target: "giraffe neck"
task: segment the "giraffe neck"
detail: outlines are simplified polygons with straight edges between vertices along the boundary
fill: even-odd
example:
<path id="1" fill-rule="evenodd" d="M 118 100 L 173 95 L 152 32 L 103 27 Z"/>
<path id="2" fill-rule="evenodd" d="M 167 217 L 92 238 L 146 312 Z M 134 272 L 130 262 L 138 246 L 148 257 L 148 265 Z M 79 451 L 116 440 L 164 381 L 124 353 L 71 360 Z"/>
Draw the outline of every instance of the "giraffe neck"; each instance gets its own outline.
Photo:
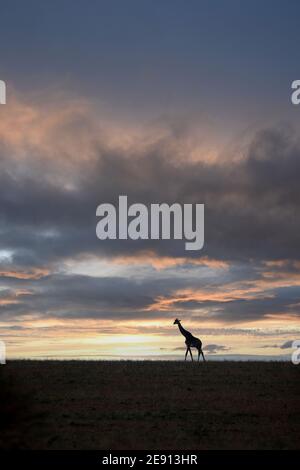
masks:
<path id="1" fill-rule="evenodd" d="M 178 327 L 182 335 L 186 337 L 189 335 L 189 331 L 188 333 L 187 330 L 184 329 L 180 323 L 178 323 Z"/>

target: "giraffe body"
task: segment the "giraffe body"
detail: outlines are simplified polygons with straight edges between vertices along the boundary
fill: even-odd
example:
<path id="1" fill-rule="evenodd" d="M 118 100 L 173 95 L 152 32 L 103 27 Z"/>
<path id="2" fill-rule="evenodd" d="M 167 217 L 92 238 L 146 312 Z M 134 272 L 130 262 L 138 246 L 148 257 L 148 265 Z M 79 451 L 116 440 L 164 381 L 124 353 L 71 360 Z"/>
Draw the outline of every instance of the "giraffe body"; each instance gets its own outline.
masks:
<path id="1" fill-rule="evenodd" d="M 203 359 L 205 362 L 205 358 L 202 349 L 202 341 L 191 334 L 189 331 L 185 330 L 181 324 L 180 320 L 176 319 L 173 324 L 177 324 L 180 332 L 185 338 L 186 350 L 185 357 L 185 361 L 189 352 L 193 362 L 193 358 L 191 350 L 192 346 L 198 350 L 198 362 L 200 359 L 200 355 L 202 355 Z"/>

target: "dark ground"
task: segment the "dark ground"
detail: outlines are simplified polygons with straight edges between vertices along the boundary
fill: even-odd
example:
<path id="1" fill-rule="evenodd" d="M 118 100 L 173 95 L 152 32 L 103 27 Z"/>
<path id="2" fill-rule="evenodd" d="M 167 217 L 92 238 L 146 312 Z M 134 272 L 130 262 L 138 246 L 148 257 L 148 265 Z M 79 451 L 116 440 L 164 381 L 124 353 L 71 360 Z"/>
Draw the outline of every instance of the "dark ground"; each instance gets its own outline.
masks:
<path id="1" fill-rule="evenodd" d="M 14 361 L 0 367 L 0 448 L 45 449 L 96 449 L 125 450 L 193 449 L 300 449 L 300 367 L 289 363 L 237 362 L 210 362 L 204 363 L 162 362 Z"/>

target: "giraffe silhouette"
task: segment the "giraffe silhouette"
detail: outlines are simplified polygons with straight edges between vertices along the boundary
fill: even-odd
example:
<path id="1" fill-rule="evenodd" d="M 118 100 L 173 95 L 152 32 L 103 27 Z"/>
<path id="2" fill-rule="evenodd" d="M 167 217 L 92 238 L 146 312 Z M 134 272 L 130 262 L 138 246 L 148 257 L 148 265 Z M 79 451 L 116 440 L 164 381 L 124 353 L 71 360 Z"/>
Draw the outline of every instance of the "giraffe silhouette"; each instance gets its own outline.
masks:
<path id="1" fill-rule="evenodd" d="M 192 360 L 193 362 L 193 355 L 192 357 L 191 347 L 195 347 L 198 351 L 198 362 L 200 359 L 200 354 L 202 355 L 203 359 L 205 362 L 205 358 L 202 349 L 202 341 L 198 338 L 194 337 L 189 331 L 185 330 L 181 324 L 181 322 L 179 319 L 175 319 L 174 323 L 172 324 L 177 324 L 180 332 L 185 337 L 186 351 L 185 356 L 185 360 L 186 360 L 188 352 L 189 352 Z"/>

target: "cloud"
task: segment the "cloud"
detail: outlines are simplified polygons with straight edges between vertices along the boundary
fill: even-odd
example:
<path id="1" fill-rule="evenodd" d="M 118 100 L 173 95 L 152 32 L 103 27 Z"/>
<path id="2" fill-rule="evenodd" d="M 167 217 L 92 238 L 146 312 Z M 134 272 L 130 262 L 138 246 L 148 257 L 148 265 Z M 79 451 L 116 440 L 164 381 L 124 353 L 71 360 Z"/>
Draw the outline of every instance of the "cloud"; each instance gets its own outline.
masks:
<path id="1" fill-rule="evenodd" d="M 288 349 L 292 347 L 292 345 L 293 341 L 289 340 L 291 341 L 287 341 L 280 346 L 281 349 Z"/>
<path id="2" fill-rule="evenodd" d="M 229 159 L 190 158 L 191 148 L 186 144 L 185 133 L 163 126 L 161 132 L 125 130 L 100 118 L 89 103 L 78 100 L 28 103 L 15 99 L 0 115 L 0 196 L 1 200 L 0 233 L 1 250 L 9 255 L 2 263 L 0 272 L 2 288 L 24 289 L 17 295 L 2 300 L 0 312 L 2 318 L 21 315 L 36 315 L 66 318 L 135 318 L 166 315 L 179 311 L 196 319 L 210 318 L 217 322 L 255 321 L 277 315 L 299 317 L 300 306 L 299 245 L 298 236 L 300 229 L 299 206 L 300 145 L 298 136 L 287 128 L 266 129 L 254 135 L 242 157 Z M 157 202 L 205 203 L 205 247 L 201 253 L 186 252 L 181 241 L 99 241 L 95 234 L 97 205 L 102 202 L 116 203 L 119 194 L 127 194 L 130 202 L 152 203 Z M 119 266 L 126 265 L 129 275 L 76 276 L 64 271 L 68 260 L 88 262 L 91 258 L 107 261 Z M 156 271 L 146 270 L 145 265 L 152 266 Z"/>
<path id="3" fill-rule="evenodd" d="M 177 257 L 158 256 L 154 251 L 147 251 L 147 249 L 144 253 L 143 251 L 137 253 L 134 257 L 132 256 L 125 256 L 115 257 L 110 261 L 119 264 L 135 264 L 139 265 L 144 264 L 153 266 L 154 268 L 158 270 L 176 267 L 179 266 L 205 266 L 210 268 L 219 269 L 226 269 L 229 267 L 229 263 L 225 261 L 212 259 L 205 256 L 199 258 Z"/>
<path id="4" fill-rule="evenodd" d="M 230 350 L 230 348 L 223 345 L 213 344 L 208 344 L 203 347 L 203 351 L 206 351 L 209 355 L 212 354 L 217 354 L 217 353 L 222 351 L 226 351 Z M 180 346 L 181 347 L 176 347 L 171 350 L 175 351 L 186 351 L 186 347 Z M 162 350 L 166 350 L 168 348 L 159 348 Z"/>
<path id="5" fill-rule="evenodd" d="M 234 163 L 218 161 L 211 163 L 204 160 L 194 161 L 187 158 L 180 135 L 171 133 L 148 140 L 140 136 L 128 144 L 117 143 L 113 132 L 104 132 L 96 117 L 86 104 L 66 103 L 46 109 L 18 104 L 11 114 L 25 115 L 21 126 L 15 126 L 11 115 L 1 123 L 1 182 L 2 220 L 1 242 L 13 252 L 15 261 L 26 264 L 56 261 L 62 257 L 75 256 L 81 253 L 103 253 L 107 256 L 133 256 L 140 251 L 149 250 L 163 257 L 198 257 L 199 253 L 185 253 L 183 243 L 150 241 L 101 243 L 95 238 L 96 208 L 100 202 L 116 202 L 118 194 L 127 194 L 132 202 L 137 201 L 148 204 L 152 202 L 202 202 L 206 204 L 206 245 L 202 254 L 216 260 L 243 259 L 299 259 L 297 235 L 299 220 L 295 215 L 299 206 L 298 176 L 300 168 L 299 142 L 295 135 L 281 129 L 264 130 L 255 136 L 244 158 Z"/>
<path id="6" fill-rule="evenodd" d="M 204 345 L 203 350 L 208 352 L 208 354 L 215 354 L 221 351 L 228 351 L 230 348 L 223 345 L 213 344 L 209 344 L 205 346 Z"/>
<path id="7" fill-rule="evenodd" d="M 292 348 L 292 345 L 294 340 L 287 340 L 289 341 L 285 341 L 283 344 L 279 345 L 278 344 L 266 345 L 260 346 L 263 348 L 274 348 L 287 349 Z"/>

